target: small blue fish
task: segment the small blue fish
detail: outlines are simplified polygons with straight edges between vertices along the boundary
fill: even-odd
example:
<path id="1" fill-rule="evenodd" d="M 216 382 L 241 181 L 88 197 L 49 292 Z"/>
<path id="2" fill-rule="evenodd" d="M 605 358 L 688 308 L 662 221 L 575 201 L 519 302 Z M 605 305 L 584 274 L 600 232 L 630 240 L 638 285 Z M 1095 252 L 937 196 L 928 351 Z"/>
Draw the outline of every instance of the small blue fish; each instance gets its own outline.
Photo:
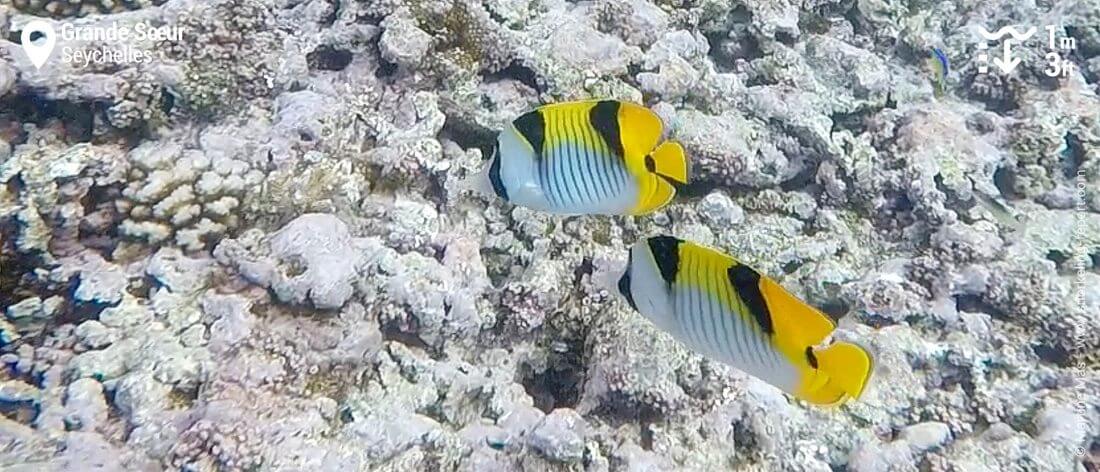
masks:
<path id="1" fill-rule="evenodd" d="M 927 62 L 934 75 L 933 79 L 934 93 L 936 97 L 940 97 L 944 95 L 946 86 L 947 78 L 950 71 L 948 58 L 940 49 L 933 47 L 930 56 L 927 60 Z"/>

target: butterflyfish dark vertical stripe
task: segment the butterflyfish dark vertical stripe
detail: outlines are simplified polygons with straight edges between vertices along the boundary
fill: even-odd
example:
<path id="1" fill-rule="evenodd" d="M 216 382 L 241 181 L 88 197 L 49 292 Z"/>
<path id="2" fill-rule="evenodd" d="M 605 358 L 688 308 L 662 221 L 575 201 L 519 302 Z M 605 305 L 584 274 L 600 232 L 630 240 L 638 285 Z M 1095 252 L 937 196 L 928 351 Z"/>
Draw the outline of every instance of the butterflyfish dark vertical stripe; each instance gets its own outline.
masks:
<path id="1" fill-rule="evenodd" d="M 549 127 L 552 122 L 547 119 L 547 143 L 545 149 L 544 159 L 548 162 L 548 171 L 547 178 L 553 190 L 554 197 L 559 208 L 565 204 L 565 197 L 558 178 L 562 170 L 560 159 L 557 158 L 556 153 L 558 149 L 556 145 L 556 140 L 552 129 Z"/>
<path id="2" fill-rule="evenodd" d="M 695 253 L 691 258 L 696 260 L 695 267 L 696 274 L 699 274 L 698 282 L 695 287 L 700 299 L 700 306 L 699 310 L 700 314 L 702 341 L 702 345 L 708 346 L 708 350 L 716 351 L 711 340 L 710 324 L 709 321 L 712 316 L 712 312 L 710 304 L 710 298 L 708 295 L 707 266 L 705 258 L 699 257 Z"/>
<path id="3" fill-rule="evenodd" d="M 675 309 L 674 314 L 678 321 L 682 329 L 683 334 L 689 339 L 693 336 L 692 331 L 692 327 L 689 320 L 690 309 L 690 300 L 689 293 L 683 286 L 673 286 L 672 290 L 676 297 Z"/>
<path id="4" fill-rule="evenodd" d="M 571 208 L 575 208 L 582 203 L 582 194 L 576 166 L 576 162 L 572 157 L 571 148 L 569 144 L 569 136 L 565 126 L 564 113 L 558 113 L 556 127 L 558 135 L 558 140 L 559 154 L 563 162 L 563 166 L 566 170 L 563 174 L 562 181 L 570 197 L 570 204 Z"/>
<path id="5" fill-rule="evenodd" d="M 705 347 L 708 352 L 715 352 L 710 341 L 710 335 L 708 332 L 708 319 L 710 315 L 709 305 L 705 290 L 703 286 L 697 285 L 691 290 L 695 293 L 697 301 L 696 316 L 699 334 L 698 344 Z M 702 260 L 697 260 L 694 265 L 696 271 L 705 270 L 705 266 Z"/>
<path id="6" fill-rule="evenodd" d="M 756 321 L 758 326 L 765 335 L 770 337 L 774 332 L 771 316 L 764 298 L 759 286 L 760 276 L 754 269 L 742 264 L 736 264 L 727 270 L 729 280 L 744 301 L 750 313 Z"/>
<path id="7" fill-rule="evenodd" d="M 624 156 L 621 138 L 621 132 L 618 120 L 618 113 L 620 106 L 618 101 L 605 100 L 599 102 L 590 109 L 589 116 L 589 120 L 612 152 L 620 158 Z"/>
<path id="8" fill-rule="evenodd" d="M 582 147 L 585 160 L 591 165 L 594 178 L 593 183 L 597 191 L 595 196 L 602 201 L 610 196 L 610 189 L 608 180 L 609 176 L 601 158 L 594 145 L 594 139 L 588 131 L 587 122 L 582 120 L 578 117 L 576 124 L 578 128 L 578 133 L 581 138 L 579 143 Z"/>
<path id="9" fill-rule="evenodd" d="M 619 188 L 620 192 L 625 190 L 628 181 L 631 177 L 628 173 L 626 168 L 625 161 L 622 157 L 609 153 L 608 155 L 616 169 L 616 173 L 618 177 Z"/>
<path id="10" fill-rule="evenodd" d="M 627 268 L 618 281 L 618 290 L 626 299 L 631 308 L 637 311 L 638 309 L 633 297 L 631 285 L 632 278 L 631 276 L 631 272 L 633 265 L 633 256 L 632 251 L 628 256 Z"/>
<path id="11" fill-rule="evenodd" d="M 572 149 L 570 145 L 570 135 L 567 130 L 565 118 L 565 113 L 559 113 L 557 121 L 557 126 L 559 138 L 558 146 L 561 148 L 561 155 L 566 164 L 567 171 L 566 176 L 568 177 L 564 181 L 569 191 L 572 201 L 572 205 L 574 208 L 579 204 L 583 203 L 583 194 L 579 179 L 579 173 L 577 167 L 577 162 L 572 155 Z"/>
<path id="12" fill-rule="evenodd" d="M 723 325 L 724 340 L 731 359 L 740 359 L 744 358 L 744 353 L 742 348 L 737 339 L 737 321 L 730 305 L 729 301 L 733 300 L 729 285 L 723 281 L 719 282 L 718 287 L 720 294 L 720 300 L 725 301 L 722 305 L 723 311 L 721 320 Z"/>
<path id="13" fill-rule="evenodd" d="M 545 120 L 540 110 L 534 110 L 520 116 L 513 121 L 513 125 L 519 133 L 532 147 L 536 156 L 540 158 L 543 156 L 543 152 L 545 141 Z"/>
<path id="14" fill-rule="evenodd" d="M 605 147 L 597 136 L 593 135 L 593 139 L 595 156 L 598 160 L 605 176 L 607 183 L 607 191 L 610 196 L 615 196 L 619 195 L 618 184 L 618 177 L 614 166 L 614 162 Z"/>
<path id="15" fill-rule="evenodd" d="M 490 182 L 495 194 L 503 200 L 508 201 L 508 194 L 501 178 L 501 158 L 499 148 L 494 150 L 492 159 L 488 175 Z"/>
<path id="16" fill-rule="evenodd" d="M 586 119 L 580 123 L 585 136 L 586 146 L 590 157 L 599 171 L 601 191 L 602 198 L 611 198 L 615 195 L 612 186 L 612 175 L 608 160 L 606 160 L 597 137 Z"/>
<path id="17" fill-rule="evenodd" d="M 596 194 L 597 198 L 601 200 L 606 199 L 609 195 L 609 189 L 607 180 L 608 176 L 593 142 L 593 137 L 589 134 L 587 123 L 582 116 L 577 116 L 575 123 L 579 138 L 578 145 L 582 147 L 584 159 L 591 165 L 594 178 L 593 183 L 597 191 Z"/>
<path id="18" fill-rule="evenodd" d="M 619 157 L 616 157 L 608 148 L 603 139 L 599 138 L 598 133 L 592 128 L 592 133 L 593 148 L 599 157 L 599 164 L 606 168 L 607 182 L 607 188 L 610 194 L 618 196 L 622 186 L 619 182 L 618 165 Z"/>
<path id="19" fill-rule="evenodd" d="M 553 160 L 550 155 L 546 154 L 541 158 L 540 163 L 541 172 L 540 173 L 541 185 L 548 198 L 548 199 L 553 206 L 560 206 L 560 200 L 555 188 L 555 183 L 553 179 Z"/>
<path id="20" fill-rule="evenodd" d="M 550 172 L 549 177 L 555 190 L 556 197 L 558 201 L 558 206 L 561 207 L 567 205 L 567 194 L 562 181 L 562 175 L 564 172 L 564 168 L 560 153 L 561 148 L 552 142 L 548 148 L 549 152 L 547 158 L 550 162 Z"/>
<path id="21" fill-rule="evenodd" d="M 667 284 L 672 285 L 676 280 L 680 262 L 680 247 L 681 241 L 676 238 L 668 236 L 656 236 L 648 239 L 648 245 L 663 278 Z"/>
<path id="22" fill-rule="evenodd" d="M 741 334 L 740 341 L 744 347 L 746 355 L 745 362 L 754 362 L 753 358 L 759 358 L 754 348 L 753 339 L 755 335 L 755 331 L 752 327 L 752 322 L 749 317 L 748 310 L 739 294 L 734 289 L 737 308 L 737 316 L 740 322 Z"/>
<path id="23" fill-rule="evenodd" d="M 600 198 L 597 185 L 597 177 L 593 163 L 588 157 L 583 138 L 578 125 L 578 116 L 574 114 L 570 114 L 569 125 L 571 140 L 571 146 L 574 152 L 574 155 L 578 162 L 578 167 L 582 173 L 582 178 L 585 189 L 585 203 L 589 205 L 596 202 Z"/>
<path id="24" fill-rule="evenodd" d="M 719 326 L 721 314 L 720 305 L 717 293 L 718 284 L 721 280 L 717 275 L 717 267 L 715 267 L 714 261 L 707 259 L 704 269 L 707 274 L 707 284 L 705 292 L 707 296 L 709 316 L 708 319 L 708 332 L 713 348 L 716 353 L 721 353 L 722 347 L 721 338 L 719 330 Z"/>
<path id="25" fill-rule="evenodd" d="M 681 282 L 674 285 L 684 294 L 686 302 L 684 309 L 680 315 L 684 324 L 687 328 L 687 337 L 694 343 L 698 344 L 698 326 L 695 320 L 695 294 L 690 285 Z M 691 262 L 686 260 L 680 259 L 680 270 L 686 273 L 692 270 Z"/>
<path id="26" fill-rule="evenodd" d="M 760 360 L 760 365 L 765 366 L 769 363 L 769 352 L 766 346 L 766 337 L 762 331 L 755 331 L 752 336 L 752 340 L 754 344 L 754 349 Z"/>
<path id="27" fill-rule="evenodd" d="M 690 286 L 696 300 L 696 304 L 694 311 L 699 337 L 697 341 L 698 345 L 702 346 L 709 351 L 710 349 L 708 337 L 706 331 L 706 319 L 708 315 L 708 309 L 705 294 L 705 267 L 703 259 L 698 257 L 692 253 L 682 254 L 683 263 L 687 274 L 696 274 L 696 278 Z M 685 286 L 687 281 L 689 277 L 684 278 Z M 686 268 L 690 265 L 690 269 Z"/>
<path id="28" fill-rule="evenodd" d="M 578 137 L 573 127 L 573 116 L 570 114 L 564 117 L 563 127 L 564 129 L 563 134 L 568 137 L 567 141 L 563 144 L 567 146 L 569 158 L 572 164 L 573 174 L 577 183 L 577 189 L 580 203 L 586 206 L 590 204 L 592 200 L 591 196 L 592 192 L 589 182 L 590 173 L 586 171 L 584 162 L 580 154 L 580 150 L 577 144 Z"/>
<path id="29" fill-rule="evenodd" d="M 691 327 L 691 340 L 695 345 L 700 346 L 706 349 L 703 339 L 702 324 L 701 320 L 702 314 L 702 310 L 698 288 L 687 284 L 686 280 L 677 284 L 683 290 L 687 293 L 690 301 L 686 315 Z M 681 258 L 682 269 L 687 273 L 693 273 L 697 268 L 694 260 L 690 258 Z"/>

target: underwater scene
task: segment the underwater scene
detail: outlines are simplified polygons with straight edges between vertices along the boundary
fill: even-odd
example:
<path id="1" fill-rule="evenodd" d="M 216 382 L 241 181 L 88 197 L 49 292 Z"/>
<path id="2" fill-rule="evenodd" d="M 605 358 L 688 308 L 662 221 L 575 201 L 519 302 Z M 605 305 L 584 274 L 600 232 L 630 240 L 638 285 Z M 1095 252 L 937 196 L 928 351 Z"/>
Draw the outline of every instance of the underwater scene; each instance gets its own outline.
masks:
<path id="1" fill-rule="evenodd" d="M 1100 472 L 1100 0 L 0 0 L 0 472 L 463 471 Z"/>

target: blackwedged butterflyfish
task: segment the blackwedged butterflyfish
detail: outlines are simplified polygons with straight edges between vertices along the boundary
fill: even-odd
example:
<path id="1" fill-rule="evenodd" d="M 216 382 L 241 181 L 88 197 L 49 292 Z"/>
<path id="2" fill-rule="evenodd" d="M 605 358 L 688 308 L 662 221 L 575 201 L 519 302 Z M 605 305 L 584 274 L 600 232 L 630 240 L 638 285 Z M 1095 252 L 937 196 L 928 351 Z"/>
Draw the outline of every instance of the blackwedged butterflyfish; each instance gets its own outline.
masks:
<path id="1" fill-rule="evenodd" d="M 775 281 L 732 257 L 716 250 L 668 236 L 656 236 L 639 241 L 631 248 L 626 270 L 605 273 L 603 284 L 619 292 L 628 304 L 658 327 L 691 349 L 711 359 L 729 364 L 800 399 L 816 405 L 837 405 L 860 396 L 868 383 L 873 365 L 872 357 L 866 349 L 850 342 L 836 341 L 829 344 L 835 325 L 828 316 L 797 298 Z"/>
<path id="2" fill-rule="evenodd" d="M 614 100 L 586 100 L 543 105 L 518 117 L 499 133 L 491 161 L 485 169 L 462 182 L 460 187 L 496 196 L 514 204 L 537 210 L 566 215 L 596 214 L 613 215 L 639 215 L 652 212 L 668 204 L 675 195 L 678 186 L 688 182 L 688 163 L 682 146 L 674 141 L 662 141 L 663 123 L 655 113 L 642 105 Z"/>

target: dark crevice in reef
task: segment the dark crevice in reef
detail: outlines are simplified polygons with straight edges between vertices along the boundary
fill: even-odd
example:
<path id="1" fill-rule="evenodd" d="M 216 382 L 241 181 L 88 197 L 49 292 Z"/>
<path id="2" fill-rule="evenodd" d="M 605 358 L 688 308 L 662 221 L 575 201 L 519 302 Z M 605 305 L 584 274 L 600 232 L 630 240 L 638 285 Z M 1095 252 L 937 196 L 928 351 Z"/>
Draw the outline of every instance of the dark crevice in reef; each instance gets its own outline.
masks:
<path id="1" fill-rule="evenodd" d="M 335 48 L 329 45 L 323 45 L 308 53 L 306 57 L 308 66 L 312 70 L 316 70 L 339 71 L 345 69 L 353 59 L 353 54 L 349 51 Z"/>
<path id="2" fill-rule="evenodd" d="M 993 318 L 1001 320 L 1007 320 L 1008 316 L 1001 310 L 992 306 L 988 303 L 979 295 L 963 294 L 953 296 L 956 303 L 956 310 L 960 312 L 979 313 L 984 313 L 989 315 Z"/>
<path id="3" fill-rule="evenodd" d="M 1045 258 L 1055 263 L 1058 268 L 1062 268 L 1066 262 L 1070 260 L 1070 254 L 1067 254 L 1062 251 L 1058 250 L 1049 250 L 1045 256 Z"/>
<path id="4" fill-rule="evenodd" d="M 154 289 L 163 286 L 156 278 L 150 275 L 145 275 L 145 276 L 131 280 L 126 289 L 129 294 L 134 297 L 140 299 L 149 299 Z"/>
<path id="5" fill-rule="evenodd" d="M 342 7 L 342 0 L 331 0 L 332 8 L 331 12 L 321 19 L 321 24 L 328 26 L 334 25 L 339 16 L 340 11 Z"/>
<path id="6" fill-rule="evenodd" d="M 377 78 L 392 82 L 396 76 L 398 65 L 387 61 L 383 59 L 379 55 L 378 62 L 379 66 L 374 73 Z"/>
<path id="7" fill-rule="evenodd" d="M 9 130 L 15 125 L 32 123 L 41 129 L 50 128 L 61 130 L 67 143 L 84 143 L 119 142 L 130 148 L 151 135 L 150 123 L 142 120 L 132 127 L 120 128 L 111 125 L 108 115 L 112 103 L 96 100 L 83 101 L 61 100 L 54 100 L 44 96 L 31 89 L 26 89 L 0 99 L 0 132 L 7 138 L 9 134 L 17 139 L 8 141 L 14 145 L 23 144 L 27 135 L 21 130 Z M 163 93 L 159 105 L 166 113 L 175 106 L 176 97 L 170 93 Z"/>
<path id="8" fill-rule="evenodd" d="M 579 394 L 577 389 L 578 375 L 569 370 L 549 369 L 541 372 L 525 375 L 521 382 L 525 388 L 526 392 L 532 397 L 535 406 L 544 412 L 548 413 L 557 408 L 570 408 L 576 405 Z"/>
<path id="9" fill-rule="evenodd" d="M 427 188 L 424 197 L 435 206 L 437 210 L 441 210 L 446 207 L 447 199 L 447 194 L 443 174 L 432 174 L 427 176 Z"/>
<path id="10" fill-rule="evenodd" d="M 380 26 L 381 22 L 386 17 L 373 14 L 362 14 L 362 13 L 357 16 L 356 21 L 357 23 L 371 25 L 376 26 Z"/>
<path id="11" fill-rule="evenodd" d="M 854 136 L 858 136 L 866 132 L 867 128 L 866 118 L 879 110 L 859 109 L 849 113 L 839 112 L 833 113 L 830 117 L 832 124 L 830 135 L 839 131 L 846 130 L 850 131 Z"/>
<path id="12" fill-rule="evenodd" d="M 84 210 L 85 220 L 91 215 L 96 214 L 109 216 L 110 220 L 100 225 L 102 227 L 93 227 L 86 221 L 81 222 L 78 229 L 78 237 L 81 244 L 85 247 L 96 251 L 106 260 L 111 261 L 114 250 L 120 242 L 118 229 L 125 216 L 115 211 L 115 202 L 121 198 L 121 186 L 98 186 L 92 185 L 80 202 Z"/>
<path id="13" fill-rule="evenodd" d="M 612 426 L 617 428 L 625 424 L 635 424 L 645 427 L 650 424 L 666 424 L 666 415 L 658 408 L 652 405 L 629 400 L 619 395 L 614 395 L 601 403 L 591 414 L 600 416 Z"/>
<path id="14" fill-rule="evenodd" d="M 23 424 L 31 424 L 38 415 L 40 411 L 40 407 L 36 405 L 34 401 L 26 400 L 28 401 L 8 401 L 0 402 L 0 415 L 10 420 Z"/>
<path id="15" fill-rule="evenodd" d="M 1009 200 L 1019 198 L 1015 191 L 1015 175 L 1013 169 L 1006 167 L 1000 167 L 993 173 L 993 178 L 994 184 L 1004 198 Z"/>
<path id="16" fill-rule="evenodd" d="M 594 267 L 590 257 L 584 257 L 580 265 L 574 270 L 573 287 L 578 288 L 579 290 L 584 275 L 593 275 Z"/>
<path id="17" fill-rule="evenodd" d="M 752 22 L 752 12 L 743 5 L 739 5 L 729 12 L 726 17 L 725 27 L 704 34 L 709 46 L 708 54 L 714 62 L 716 69 L 720 72 L 730 72 L 736 69 L 735 65 L 738 60 L 750 61 L 764 57 L 759 41 L 747 26 Z"/>
<path id="18" fill-rule="evenodd" d="M 654 438 L 654 433 L 651 427 L 650 427 L 652 423 L 646 423 L 641 425 L 640 436 L 640 445 L 644 450 L 648 451 L 652 451 Z"/>
<path id="19" fill-rule="evenodd" d="M 738 421 L 733 424 L 733 435 L 735 439 L 734 448 L 738 457 L 753 457 L 758 453 L 759 449 L 756 434 L 752 428 L 743 421 Z"/>
<path id="20" fill-rule="evenodd" d="M 711 181 L 706 181 L 699 179 L 690 179 L 689 183 L 685 185 L 677 185 L 676 198 L 689 200 L 703 197 L 710 193 L 714 190 L 719 187 L 718 183 Z M 743 193 L 749 190 L 747 188 L 734 188 L 728 187 L 731 193 Z"/>
<path id="21" fill-rule="evenodd" d="M 835 322 L 837 322 L 848 313 L 851 309 L 850 305 L 844 301 L 839 299 L 837 300 L 833 300 L 827 301 L 819 305 L 818 308 Z"/>
<path id="22" fill-rule="evenodd" d="M 484 74 L 485 82 L 492 82 L 506 79 L 510 79 L 518 81 L 529 87 L 540 94 L 541 94 L 544 87 L 538 74 L 532 69 L 523 64 L 518 61 L 512 61 L 508 66 L 494 73 L 488 74 Z"/>
<path id="23" fill-rule="evenodd" d="M 67 139 L 73 142 L 88 142 L 93 139 L 96 122 L 96 116 L 105 112 L 105 105 L 94 102 L 76 102 L 65 100 L 50 100 L 40 95 L 26 91 L 8 97 L 0 101 L 0 123 L 10 120 L 19 123 L 33 123 L 40 127 L 44 127 L 54 120 L 58 120 L 63 126 Z"/>
<path id="24" fill-rule="evenodd" d="M 585 370 L 579 351 L 571 349 L 564 353 L 557 353 L 552 362 L 552 367 L 542 371 L 536 372 L 525 364 L 521 383 L 532 398 L 535 406 L 544 412 L 548 413 L 557 408 L 574 408 L 579 400 L 580 396 L 580 388 Z"/>
<path id="25" fill-rule="evenodd" d="M 383 324 L 382 329 L 383 339 L 387 341 L 395 341 L 410 347 L 422 349 L 426 352 L 434 359 L 438 360 L 441 356 L 437 349 L 434 348 L 421 339 L 416 333 L 419 330 L 417 326 L 407 329 L 403 329 L 400 325 L 398 321 L 392 320 Z M 411 324 L 418 324 L 413 320 Z"/>
<path id="26" fill-rule="evenodd" d="M 718 72 L 732 72 L 736 70 L 736 61 L 742 59 L 749 61 L 764 57 L 756 38 L 749 34 L 732 38 L 722 32 L 715 32 L 704 35 L 709 45 L 709 54 Z"/>
<path id="27" fill-rule="evenodd" d="M 1057 365 L 1061 367 L 1066 367 L 1070 365 L 1070 353 L 1060 346 L 1052 346 L 1048 344 L 1033 344 L 1032 347 L 1034 353 L 1043 361 Z"/>
<path id="28" fill-rule="evenodd" d="M 796 41 L 795 37 L 791 34 L 785 31 L 777 31 L 775 34 L 775 39 L 779 42 L 789 47 L 793 47 L 795 45 Z"/>
<path id="29" fill-rule="evenodd" d="M 34 258 L 18 255 L 6 247 L 0 247 L 0 275 L 0 312 L 25 298 L 35 295 L 37 293 L 26 285 L 32 279 L 34 270 L 38 265 Z M 12 225 L 2 225 L 0 229 L 0 237 L 6 242 L 13 241 L 14 231 L 10 230 Z"/>
<path id="30" fill-rule="evenodd" d="M 859 9 L 858 2 L 851 2 L 848 9 L 843 13 L 843 17 L 852 25 L 854 34 L 862 36 L 871 36 L 868 31 L 868 27 L 869 23 L 863 18 L 862 13 Z"/>
<path id="31" fill-rule="evenodd" d="M 839 17 L 843 15 L 844 10 L 840 8 L 829 8 L 830 6 L 834 7 L 838 4 L 829 4 L 831 5 L 818 6 L 809 9 L 805 8 L 801 8 L 799 12 L 798 26 L 800 31 L 809 34 L 826 34 L 831 30 L 833 26 L 831 18 Z"/>
<path id="32" fill-rule="evenodd" d="M 476 125 L 454 117 L 452 115 L 448 115 L 440 135 L 443 138 L 450 140 L 454 142 L 464 149 L 478 149 L 482 152 L 483 159 L 488 159 L 492 154 L 496 146 L 497 132 L 493 130 Z"/>
<path id="33" fill-rule="evenodd" d="M 173 109 L 175 109 L 177 98 L 176 94 L 167 87 L 161 87 L 161 92 L 160 97 L 159 108 L 166 116 L 170 116 Z"/>
<path id="34" fill-rule="evenodd" d="M 1085 151 L 1084 146 L 1080 138 L 1075 133 L 1067 133 L 1064 138 L 1066 148 L 1063 152 L 1062 158 L 1063 170 L 1066 177 L 1071 179 L 1075 179 L 1082 163 L 1085 159 Z"/>
<path id="35" fill-rule="evenodd" d="M 547 413 L 557 408 L 575 408 L 579 400 L 587 368 L 585 359 L 586 331 L 569 331 L 560 327 L 548 326 L 548 334 L 544 339 L 551 340 L 546 367 L 541 370 L 537 370 L 525 362 L 520 369 L 520 382 L 526 391 L 533 399 L 536 407 Z"/>
<path id="36" fill-rule="evenodd" d="M 795 272 L 804 265 L 804 262 L 800 260 L 793 260 L 787 262 L 782 266 L 782 270 L 784 274 L 791 274 Z"/>
<path id="37" fill-rule="evenodd" d="M 820 162 L 815 160 L 804 167 L 801 171 L 785 181 L 781 182 L 779 186 L 781 190 L 789 192 L 794 191 L 800 191 L 815 195 L 819 194 L 816 182 L 816 177 Z"/>
<path id="38" fill-rule="evenodd" d="M 59 314 L 51 319 L 51 324 L 54 326 L 65 324 L 80 324 L 83 320 L 97 319 L 102 311 L 110 307 L 119 305 L 115 303 L 83 302 L 76 301 L 75 293 L 81 282 L 81 276 L 77 275 L 70 279 L 66 288 L 65 293 L 66 306 L 61 310 Z M 45 296 L 39 295 L 41 297 L 45 298 Z"/>

